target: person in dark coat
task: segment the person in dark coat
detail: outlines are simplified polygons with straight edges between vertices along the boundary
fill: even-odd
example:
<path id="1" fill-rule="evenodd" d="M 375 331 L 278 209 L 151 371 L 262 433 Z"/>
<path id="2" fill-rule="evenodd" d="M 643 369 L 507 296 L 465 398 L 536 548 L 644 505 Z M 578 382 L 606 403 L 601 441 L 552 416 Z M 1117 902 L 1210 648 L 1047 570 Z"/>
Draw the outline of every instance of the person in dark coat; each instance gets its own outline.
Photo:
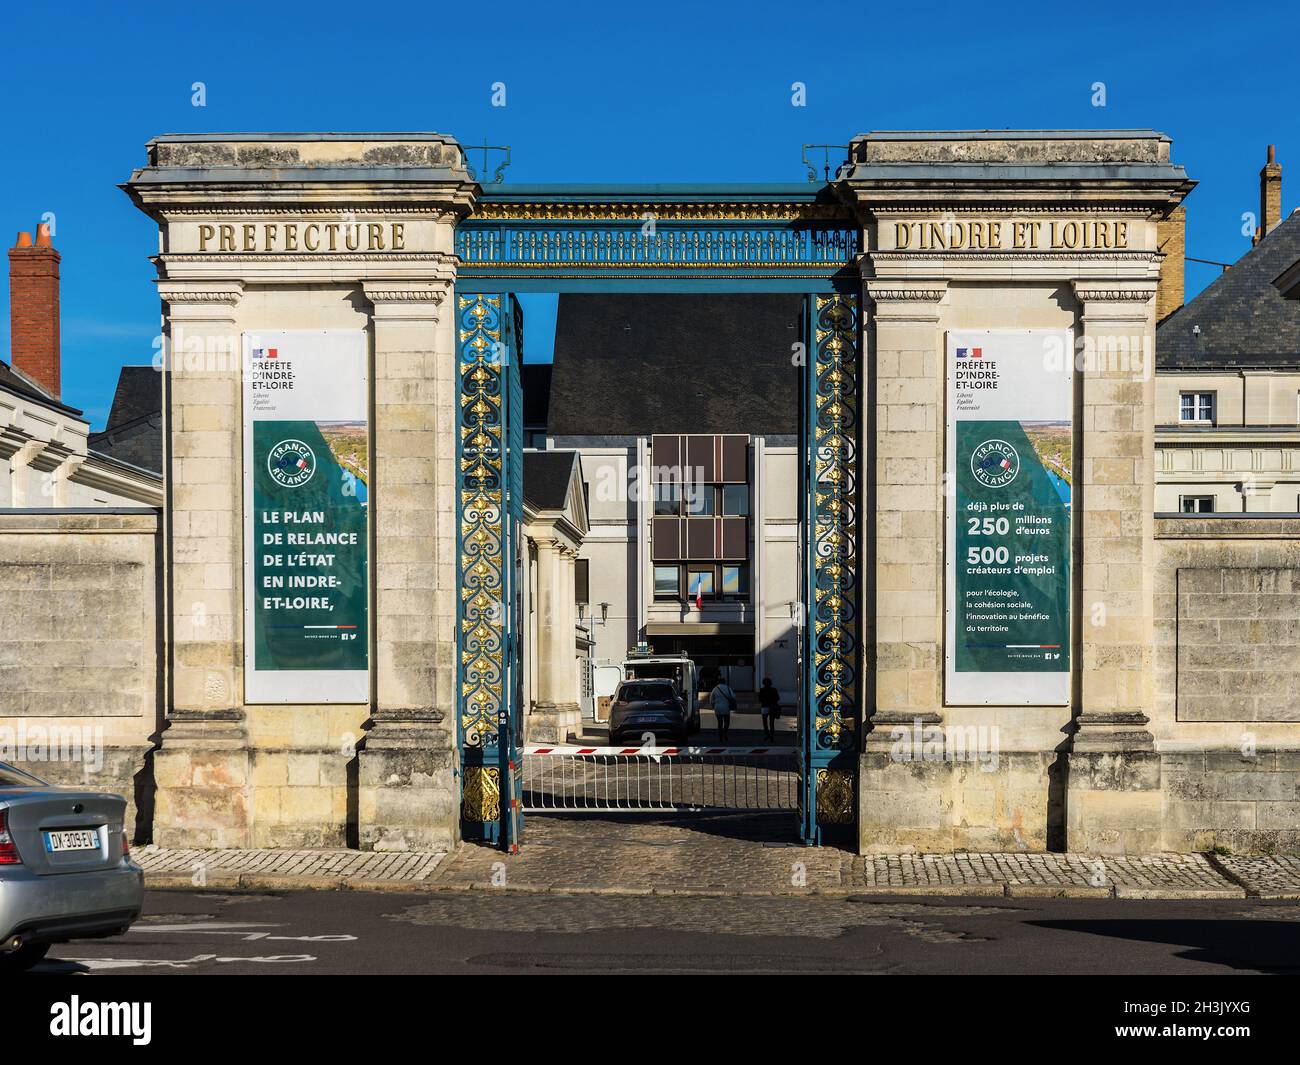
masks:
<path id="1" fill-rule="evenodd" d="M 765 740 L 771 742 L 775 741 L 776 722 L 780 715 L 780 693 L 773 685 L 771 679 L 765 677 L 758 692 Z"/>

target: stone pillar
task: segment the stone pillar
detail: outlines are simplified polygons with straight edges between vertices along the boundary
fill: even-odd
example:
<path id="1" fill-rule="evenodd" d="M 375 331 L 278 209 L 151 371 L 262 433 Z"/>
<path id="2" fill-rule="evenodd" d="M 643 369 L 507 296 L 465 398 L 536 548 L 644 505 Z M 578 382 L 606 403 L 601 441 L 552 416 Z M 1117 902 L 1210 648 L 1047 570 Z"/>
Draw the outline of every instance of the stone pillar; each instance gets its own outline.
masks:
<path id="1" fill-rule="evenodd" d="M 175 845 L 406 848 L 446 849 L 456 837 L 454 749 L 446 716 L 455 699 L 457 367 L 454 326 L 455 224 L 470 212 L 478 190 L 453 139 L 436 134 L 315 134 L 165 135 L 148 143 L 148 159 L 124 187 L 134 203 L 160 225 L 157 264 L 174 362 L 168 385 L 168 577 L 171 600 L 171 718 L 157 762 L 160 841 Z M 365 334 L 373 355 L 369 386 L 369 689 L 346 694 L 305 685 L 264 703 L 248 703 L 243 664 L 245 608 L 244 584 L 245 488 L 242 343 L 246 336 L 323 331 Z"/>
<path id="2" fill-rule="evenodd" d="M 863 639 L 869 641 L 874 627 L 874 670 L 864 668 L 864 718 L 870 721 L 859 766 L 859 839 L 882 849 L 904 848 L 941 825 L 940 802 L 934 792 L 901 788 L 891 754 L 895 729 L 942 722 L 944 495 L 944 379 L 938 327 L 947 291 L 946 280 L 866 281 L 866 356 L 863 360 L 863 468 L 871 470 L 867 483 L 874 486 L 874 506 L 864 497 L 862 569 Z"/>
<path id="3" fill-rule="evenodd" d="M 573 656 L 573 613 L 573 559 L 577 559 L 577 552 L 555 538 L 540 537 L 537 541 L 537 698 L 528 730 L 530 740 L 539 743 L 562 743 L 582 723 L 582 711 L 577 701 L 577 676 Z"/>
<path id="4" fill-rule="evenodd" d="M 164 847 L 239 847 L 252 845 L 251 772 L 243 706 L 242 531 L 241 344 L 235 313 L 244 291 L 240 281 L 158 282 L 169 325 L 165 407 L 168 484 L 169 591 L 172 693 L 168 725 L 153 761 L 157 790 L 153 841 Z"/>
<path id="5" fill-rule="evenodd" d="M 573 563 L 576 553 L 557 538 L 537 538 L 538 610 L 537 615 L 538 691 L 529 726 L 529 741 L 550 743 L 563 742 L 571 731 L 581 724 L 581 711 L 576 698 L 576 676 L 574 664 L 574 614 L 572 580 Z"/>
<path id="6" fill-rule="evenodd" d="M 453 316 L 454 278 L 446 277 L 416 282 L 365 282 L 364 294 L 373 305 L 374 361 L 374 467 L 370 503 L 373 543 L 375 710 L 359 756 L 358 831 L 361 847 L 378 850 L 445 849 L 454 843 L 458 822 L 454 777 L 454 721 L 447 721 L 447 708 L 455 706 L 456 533 L 455 520 L 455 432 L 458 389 Z"/>
<path id="7" fill-rule="evenodd" d="M 1154 700 L 1154 304 L 1155 284 L 1143 281 L 1074 282 L 1080 308 L 1079 376 L 1082 395 L 1082 428 L 1080 449 L 1081 491 L 1073 500 L 1080 565 L 1075 612 L 1080 629 L 1076 731 L 1071 746 L 1066 803 L 1067 846 L 1074 851 L 1125 853 L 1158 848 L 1161 809 L 1160 769 L 1147 714 Z"/>
<path id="8" fill-rule="evenodd" d="M 576 589 L 576 562 L 579 552 L 575 549 L 566 545 L 562 550 L 562 579 L 560 592 L 562 607 L 563 628 L 561 633 L 562 649 L 567 664 L 564 674 L 568 679 L 562 690 L 566 701 L 577 705 L 578 697 L 576 666 L 576 642 L 577 620 Z"/>
<path id="9" fill-rule="evenodd" d="M 915 718 L 937 723 L 941 719 L 942 691 L 944 485 L 943 478 L 945 384 L 938 327 L 948 283 L 938 280 L 912 283 L 867 281 L 868 306 L 874 340 L 870 361 L 874 369 L 874 405 L 863 433 L 873 465 L 875 544 L 874 573 L 863 577 L 867 587 L 874 583 L 875 619 L 874 699 L 867 699 L 873 728 L 866 745 L 868 750 L 888 749 L 890 727 L 896 724 L 911 726 Z"/>

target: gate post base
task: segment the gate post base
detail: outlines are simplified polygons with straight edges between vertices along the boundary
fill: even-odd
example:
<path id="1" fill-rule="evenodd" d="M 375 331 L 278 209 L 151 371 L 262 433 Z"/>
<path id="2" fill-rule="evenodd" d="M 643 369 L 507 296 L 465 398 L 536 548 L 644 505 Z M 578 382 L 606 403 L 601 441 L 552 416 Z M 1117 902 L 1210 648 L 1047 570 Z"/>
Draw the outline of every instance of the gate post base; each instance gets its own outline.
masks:
<path id="1" fill-rule="evenodd" d="M 169 727 L 162 734 L 161 745 L 154 755 L 154 773 L 156 786 L 153 840 L 159 847 L 184 849 L 245 848 L 252 846 L 251 765 L 244 711 L 238 708 L 207 710 L 178 709 L 171 711 Z"/>
<path id="2" fill-rule="evenodd" d="M 458 839 L 453 740 L 448 729 L 442 727 L 443 712 L 433 709 L 376 710 L 362 748 L 358 753 L 358 841 L 360 849 L 379 851 L 449 851 Z"/>
<path id="3" fill-rule="evenodd" d="M 1150 853 L 1161 849 L 1163 809 L 1160 756 L 1155 750 L 1152 734 L 1145 729 L 1149 718 L 1138 712 L 1081 715 L 1077 719 L 1080 730 L 1074 737 L 1073 750 L 1067 755 L 1068 777 L 1066 800 L 1066 847 L 1072 852 L 1120 855 Z"/>
<path id="4" fill-rule="evenodd" d="M 1049 849 L 1049 832 L 1053 819 L 1054 765 L 1059 755 L 1053 750 L 1003 751 L 997 744 L 960 746 L 957 739 L 961 731 L 945 729 L 939 712 L 895 712 L 875 714 L 859 765 L 859 852 L 868 854 L 994 852 L 1043 852 Z"/>
<path id="5" fill-rule="evenodd" d="M 581 707 L 575 703 L 567 704 L 536 704 L 527 718 L 527 742 L 564 744 L 571 732 L 581 731 L 582 715 Z"/>

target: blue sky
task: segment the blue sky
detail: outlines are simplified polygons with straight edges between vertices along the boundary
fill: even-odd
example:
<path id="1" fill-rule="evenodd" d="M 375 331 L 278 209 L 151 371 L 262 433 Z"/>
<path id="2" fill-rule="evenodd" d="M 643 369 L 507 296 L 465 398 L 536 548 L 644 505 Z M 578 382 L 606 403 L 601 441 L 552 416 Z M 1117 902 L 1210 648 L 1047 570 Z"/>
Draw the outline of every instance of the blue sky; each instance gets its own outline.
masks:
<path id="1" fill-rule="evenodd" d="M 7 243 L 52 211 L 62 263 L 64 398 L 102 426 L 121 364 L 149 362 L 159 317 L 148 256 L 157 246 L 152 225 L 117 188 L 144 159 L 143 143 L 162 132 L 274 130 L 439 130 L 471 143 L 509 144 L 514 151 L 508 181 L 799 181 L 801 143 L 842 143 L 864 129 L 1155 127 L 1173 136 L 1175 157 L 1200 184 L 1189 200 L 1188 255 L 1231 262 L 1249 248 L 1240 217 L 1258 206 L 1258 173 L 1270 142 L 1284 166 L 1284 211 L 1296 204 L 1291 185 L 1300 180 L 1293 49 L 1299 16 L 1285 4 L 869 4 L 753 0 L 745 4 L 492 3 L 318 3 L 165 5 L 64 3 L 48 12 L 10 6 L 0 19 L 8 45 L 0 76 L 6 161 L 0 172 L 1 232 Z M 1212 280 L 1217 268 L 1188 264 L 1190 293 Z M 492 107 L 491 85 L 505 82 L 507 107 Z M 807 85 L 806 107 L 790 105 L 794 81 Z M 190 104 L 195 81 L 206 85 L 206 107 Z M 0 353 L 8 354 L 8 314 L 0 316 Z M 1105 83 L 1106 106 L 1092 106 L 1095 82 Z"/>

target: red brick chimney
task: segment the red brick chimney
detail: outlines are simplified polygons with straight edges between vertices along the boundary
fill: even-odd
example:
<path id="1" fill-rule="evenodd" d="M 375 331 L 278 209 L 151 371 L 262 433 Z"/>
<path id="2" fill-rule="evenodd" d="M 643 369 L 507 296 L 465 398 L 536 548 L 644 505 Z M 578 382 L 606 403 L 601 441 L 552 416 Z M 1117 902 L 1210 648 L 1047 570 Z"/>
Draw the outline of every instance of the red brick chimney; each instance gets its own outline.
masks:
<path id="1" fill-rule="evenodd" d="M 48 223 L 37 226 L 35 245 L 29 232 L 19 232 L 15 246 L 9 250 L 10 270 L 11 359 L 12 366 L 35 382 L 55 399 L 60 398 L 61 385 L 60 332 L 60 255 L 52 246 Z"/>

